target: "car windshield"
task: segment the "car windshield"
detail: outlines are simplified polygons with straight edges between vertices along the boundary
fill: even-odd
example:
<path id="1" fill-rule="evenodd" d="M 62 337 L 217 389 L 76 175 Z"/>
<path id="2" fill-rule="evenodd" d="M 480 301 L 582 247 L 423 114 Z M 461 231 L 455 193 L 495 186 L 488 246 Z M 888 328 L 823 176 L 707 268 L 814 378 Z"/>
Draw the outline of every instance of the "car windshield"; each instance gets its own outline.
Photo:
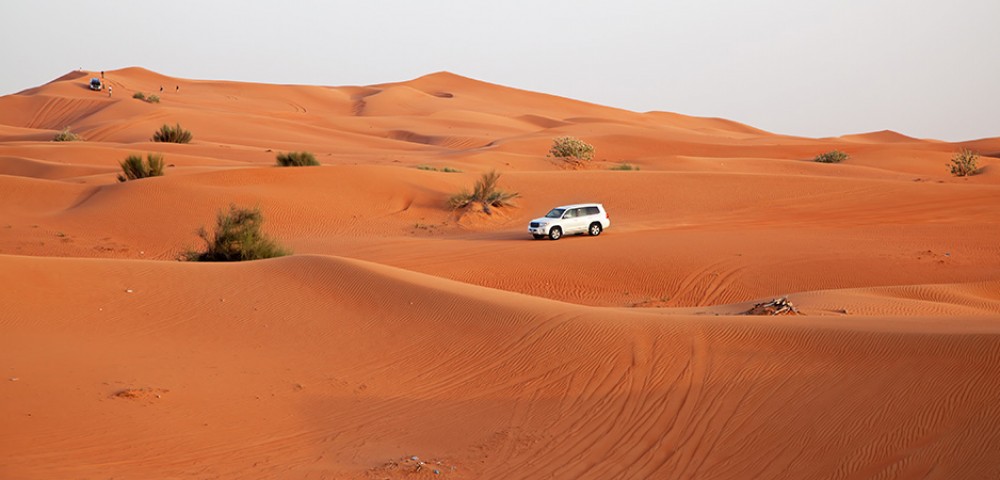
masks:
<path id="1" fill-rule="evenodd" d="M 561 218 L 565 210 L 565 209 L 560 208 L 557 208 L 553 209 L 544 216 L 547 218 Z"/>

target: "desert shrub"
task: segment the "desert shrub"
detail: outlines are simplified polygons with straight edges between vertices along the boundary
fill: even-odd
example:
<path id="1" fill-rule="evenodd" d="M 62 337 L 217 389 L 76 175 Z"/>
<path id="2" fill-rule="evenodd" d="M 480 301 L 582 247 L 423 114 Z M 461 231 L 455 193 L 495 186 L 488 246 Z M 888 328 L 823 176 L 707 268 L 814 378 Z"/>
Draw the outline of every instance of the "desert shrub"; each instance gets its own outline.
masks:
<path id="1" fill-rule="evenodd" d="M 429 165 L 424 164 L 420 164 L 415 167 L 419 170 L 440 172 L 451 173 L 462 173 L 462 170 L 450 167 L 444 167 L 440 169 Z"/>
<path id="2" fill-rule="evenodd" d="M 508 192 L 498 189 L 497 185 L 500 175 L 495 170 L 482 175 L 480 179 L 476 182 L 472 194 L 465 190 L 449 198 L 448 204 L 453 209 L 458 209 L 467 207 L 475 203 L 479 203 L 486 214 L 492 214 L 491 207 L 501 207 L 511 205 L 510 200 L 519 196 L 517 192 Z"/>
<path id="3" fill-rule="evenodd" d="M 78 135 L 70 131 L 70 127 L 66 127 L 58 133 L 53 137 L 53 141 L 57 142 L 70 141 L 79 141 L 82 139 Z"/>
<path id="4" fill-rule="evenodd" d="M 123 161 L 119 163 L 123 173 L 116 176 L 119 182 L 163 175 L 164 165 L 163 156 L 160 154 L 152 154 L 148 154 L 145 163 L 140 155 L 130 155 Z"/>
<path id="5" fill-rule="evenodd" d="M 954 176 L 970 176 L 978 173 L 978 163 L 979 155 L 968 149 L 963 149 L 951 158 L 950 173 Z"/>
<path id="6" fill-rule="evenodd" d="M 158 142 L 180 143 L 184 144 L 189 143 L 193 138 L 191 132 L 182 128 L 178 122 L 174 127 L 164 124 L 159 131 L 155 132 L 151 141 Z"/>
<path id="7" fill-rule="evenodd" d="M 137 92 L 133 94 L 133 98 L 145 101 L 148 103 L 160 103 L 160 98 L 156 95 L 152 95 L 146 96 L 141 92 Z"/>
<path id="8" fill-rule="evenodd" d="M 240 208 L 231 204 L 228 210 L 221 210 L 217 215 L 215 233 L 209 234 L 203 227 L 198 230 L 198 236 L 205 242 L 205 250 L 200 252 L 191 250 L 184 252 L 180 259 L 191 261 L 222 262 L 256 260 L 284 256 L 291 253 L 262 232 L 263 215 L 258 208 Z"/>
<path id="9" fill-rule="evenodd" d="M 291 166 L 295 167 L 308 166 L 320 166 L 320 164 L 312 153 L 305 151 L 299 152 L 278 153 L 276 157 L 278 166 L 288 167 Z"/>
<path id="10" fill-rule="evenodd" d="M 548 156 L 558 158 L 573 164 L 580 164 L 584 162 L 589 161 L 593 158 L 594 150 L 593 146 L 573 137 L 566 136 L 557 138 L 553 141 L 553 145 L 550 149 Z"/>
<path id="11" fill-rule="evenodd" d="M 839 163 L 846 160 L 850 158 L 848 154 L 844 152 L 837 150 L 826 152 L 819 155 L 814 158 L 814 162 L 827 163 Z"/>
<path id="12" fill-rule="evenodd" d="M 610 168 L 610 170 L 621 171 L 637 171 L 641 169 L 637 166 L 635 166 L 628 163 L 623 162 Z"/>

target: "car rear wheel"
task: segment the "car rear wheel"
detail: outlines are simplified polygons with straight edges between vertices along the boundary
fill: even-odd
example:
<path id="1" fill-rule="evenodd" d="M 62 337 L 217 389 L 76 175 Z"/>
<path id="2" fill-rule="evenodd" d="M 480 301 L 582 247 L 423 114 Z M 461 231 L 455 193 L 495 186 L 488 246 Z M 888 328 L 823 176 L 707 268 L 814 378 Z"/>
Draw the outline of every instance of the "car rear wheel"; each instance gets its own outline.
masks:
<path id="1" fill-rule="evenodd" d="M 595 222 L 590 225 L 590 226 L 588 231 L 589 235 L 594 236 L 600 235 L 602 231 L 602 227 L 600 223 Z"/>
<path id="2" fill-rule="evenodd" d="M 552 240 L 557 240 L 561 238 L 563 233 L 561 227 L 554 227 L 550 230 L 549 234 L 549 238 Z"/>

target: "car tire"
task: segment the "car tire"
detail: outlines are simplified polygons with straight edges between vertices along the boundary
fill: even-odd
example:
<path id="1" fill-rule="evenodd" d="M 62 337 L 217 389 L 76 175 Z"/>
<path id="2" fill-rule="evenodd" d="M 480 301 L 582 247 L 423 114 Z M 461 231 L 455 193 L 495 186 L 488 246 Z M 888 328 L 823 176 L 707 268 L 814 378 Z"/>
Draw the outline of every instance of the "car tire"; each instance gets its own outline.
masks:
<path id="1" fill-rule="evenodd" d="M 588 230 L 589 235 L 592 236 L 596 236 L 600 235 L 603 229 L 601 224 L 597 222 L 593 222 L 589 227 Z"/>
<path id="2" fill-rule="evenodd" d="M 562 228 L 557 226 L 552 228 L 549 233 L 549 238 L 554 241 L 559 239 L 562 237 L 563 233 Z"/>
<path id="3" fill-rule="evenodd" d="M 545 235 L 539 234 L 533 234 L 533 238 L 536 240 L 539 240 L 545 237 Z"/>

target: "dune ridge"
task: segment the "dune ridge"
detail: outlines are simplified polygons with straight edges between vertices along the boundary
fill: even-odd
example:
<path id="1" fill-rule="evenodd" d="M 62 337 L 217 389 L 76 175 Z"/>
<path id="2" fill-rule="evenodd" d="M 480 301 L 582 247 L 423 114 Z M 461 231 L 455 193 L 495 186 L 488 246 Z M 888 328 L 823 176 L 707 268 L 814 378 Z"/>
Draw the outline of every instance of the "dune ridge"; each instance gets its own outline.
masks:
<path id="1" fill-rule="evenodd" d="M 995 166 L 1000 137 L 950 143 L 884 131 L 820 139 L 786 136 L 728 120 L 661 112 L 633 112 L 438 72 L 407 81 L 361 86 L 276 85 L 176 78 L 135 67 L 103 72 L 114 96 L 86 88 L 95 72 L 73 71 L 46 84 L 0 98 L 0 434 L 0 478 L 538 479 L 1000 478 L 1000 407 L 996 402 L 1000 365 L 1000 186 Z M 295 255 L 237 265 L 176 262 L 181 251 L 201 245 L 196 232 L 231 204 L 260 207 L 266 231 Z M 535 241 L 525 225 L 555 205 L 601 201 L 613 225 L 599 236 Z M 448 210 L 447 199 L 492 169 L 501 173 L 501 187 L 519 193 L 514 206 L 486 212 Z M 581 169 L 545 156 L 553 138 L 569 135 L 594 144 L 597 158 Z M 164 176 L 120 183 L 114 178 L 127 154 L 161 153 L 167 164 Z M 973 177 L 952 178 L 945 165 L 961 147 L 981 152 L 983 170 Z M 743 315 L 755 303 L 786 296 L 802 315 L 769 318 Z M 160 144 L 149 139 L 159 125 L 177 123 L 194 132 L 192 144 Z M 275 168 L 278 152 L 314 152 L 320 167 Z M 838 148 L 851 156 L 841 164 L 816 164 L 814 156 Z M 64 127 L 82 136 L 83 142 L 51 142 Z M 130 98 L 137 91 L 162 97 L 157 105 Z"/>

